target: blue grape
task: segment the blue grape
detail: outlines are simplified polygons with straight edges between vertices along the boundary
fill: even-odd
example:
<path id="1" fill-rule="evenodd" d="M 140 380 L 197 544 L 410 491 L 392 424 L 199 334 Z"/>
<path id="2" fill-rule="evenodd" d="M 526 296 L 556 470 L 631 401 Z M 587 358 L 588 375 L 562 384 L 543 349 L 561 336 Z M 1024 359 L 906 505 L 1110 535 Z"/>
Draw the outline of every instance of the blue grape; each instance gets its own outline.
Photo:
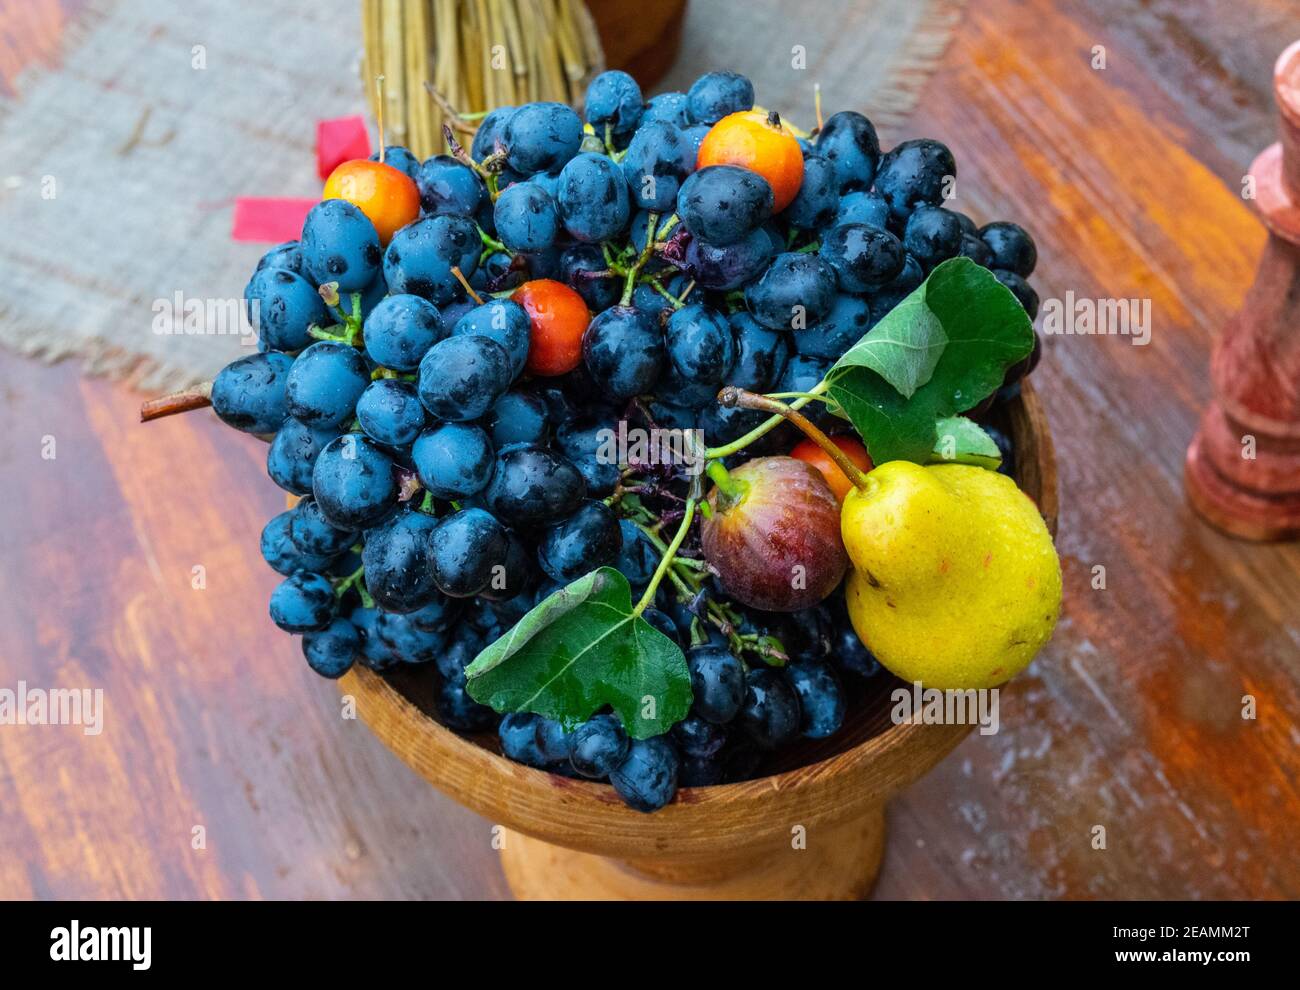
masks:
<path id="1" fill-rule="evenodd" d="M 306 272 L 299 241 L 291 240 L 280 243 L 268 250 L 259 260 L 255 268 L 255 272 L 267 269 L 284 269 L 305 276 Z"/>
<path id="2" fill-rule="evenodd" d="M 611 566 L 617 561 L 622 545 L 622 536 L 617 517 L 603 502 L 588 499 L 570 516 L 554 524 L 543 532 L 538 549 L 538 557 L 542 570 L 554 580 L 567 583 L 603 566 Z"/>
<path id="3" fill-rule="evenodd" d="M 419 665 L 434 661 L 442 655 L 446 647 L 447 637 L 444 632 L 420 627 L 414 619 L 414 613 L 381 612 L 375 626 L 376 635 L 380 642 L 399 663 Z"/>
<path id="4" fill-rule="evenodd" d="M 308 495 L 299 500 L 292 510 L 289 525 L 289 536 L 296 547 L 303 553 L 320 556 L 331 557 L 344 552 L 356 543 L 358 535 L 355 531 L 336 527 L 326 518 L 318 504 L 312 496 Z"/>
<path id="5" fill-rule="evenodd" d="M 727 382 L 747 390 L 761 393 L 769 391 L 782 372 L 789 354 L 789 343 L 787 335 L 762 326 L 748 312 L 738 311 L 728 317 L 735 342 L 736 360 Z"/>
<path id="6" fill-rule="evenodd" d="M 370 441 L 358 434 L 346 434 L 330 442 L 319 454 L 313 472 L 313 495 L 327 520 L 339 528 L 356 530 L 366 528 L 379 522 L 397 505 L 399 490 L 392 461 Z"/>
<path id="7" fill-rule="evenodd" d="M 286 402 L 287 383 L 294 359 L 288 355 L 276 352 L 249 354 L 232 362 L 223 368 L 214 379 L 210 397 L 213 410 L 224 423 L 243 432 L 261 435 L 276 433 L 289 414 Z"/>
<path id="8" fill-rule="evenodd" d="M 988 224 L 978 230 L 978 235 L 990 250 L 992 257 L 989 267 L 1010 271 L 1026 279 L 1032 274 L 1037 262 L 1036 246 L 1031 236 L 1020 226 L 1007 220 Z"/>
<path id="9" fill-rule="evenodd" d="M 963 236 L 962 227 L 957 215 L 941 207 L 922 204 L 916 207 L 907 221 L 903 242 L 909 255 L 916 258 L 925 270 L 929 271 L 943 261 L 956 256 L 961 249 Z"/>
<path id="10" fill-rule="evenodd" d="M 412 446 L 411 458 L 423 486 L 437 498 L 450 500 L 467 498 L 481 491 L 488 483 L 494 464 L 494 450 L 486 432 L 477 425 L 465 423 L 440 423 L 421 433 Z"/>
<path id="11" fill-rule="evenodd" d="M 375 308 L 388 295 L 388 288 L 381 269 L 369 285 L 358 293 L 341 293 L 337 308 L 344 319 L 358 319 L 365 322 Z M 359 303 L 354 308 L 354 302 Z"/>
<path id="12" fill-rule="evenodd" d="M 412 443 L 425 425 L 425 413 L 415 389 L 411 383 L 394 379 L 378 379 L 366 388 L 356 406 L 356 417 L 363 431 L 376 442 L 389 446 L 404 446 Z"/>
<path id="13" fill-rule="evenodd" d="M 622 289 L 622 280 L 611 275 L 601 250 L 596 245 L 577 243 L 565 249 L 560 258 L 561 280 L 577 291 L 592 312 L 598 312 L 616 304 Z M 605 273 L 608 277 L 600 277 L 593 273 Z"/>
<path id="14" fill-rule="evenodd" d="M 570 761 L 574 769 L 583 776 L 594 779 L 605 778 L 626 759 L 630 746 L 629 738 L 619 719 L 612 714 L 598 714 L 580 725 L 573 731 L 570 741 Z"/>
<path id="15" fill-rule="evenodd" d="M 307 495 L 311 489 L 311 476 L 316 458 L 322 448 L 341 433 L 337 428 L 315 429 L 291 417 L 284 421 L 268 448 L 267 461 L 267 473 L 275 483 L 285 490 L 296 495 Z"/>
<path id="16" fill-rule="evenodd" d="M 718 754 L 728 739 L 728 732 L 726 728 L 693 714 L 675 725 L 671 731 L 672 737 L 684 755 L 701 759 L 710 759 Z"/>
<path id="17" fill-rule="evenodd" d="M 817 323 L 829 312 L 835 296 L 835 272 L 820 255 L 788 252 L 777 256 L 761 277 L 744 288 L 747 307 L 758 323 L 770 329 L 800 329 Z"/>
<path id="18" fill-rule="evenodd" d="M 470 151 L 472 157 L 479 162 L 496 151 L 497 142 L 501 138 L 505 123 L 517 108 L 513 106 L 505 105 L 494 108 L 484 117 L 475 132 Z"/>
<path id="19" fill-rule="evenodd" d="M 620 165 L 633 202 L 639 209 L 667 213 L 674 209 L 682 183 L 695 169 L 696 151 L 680 126 L 669 123 L 652 121 L 641 126 L 634 134 Z"/>
<path id="20" fill-rule="evenodd" d="M 629 807 L 642 812 L 652 812 L 668 804 L 676 794 L 679 759 L 670 742 L 662 735 L 644 740 L 631 740 L 627 758 L 608 776 L 616 791 Z"/>
<path id="21" fill-rule="evenodd" d="M 388 646 L 379 638 L 377 625 L 381 614 L 377 608 L 359 606 L 354 608 L 348 617 L 357 631 L 359 639 L 358 658 L 365 667 L 372 670 L 381 671 L 389 668 L 398 662 Z"/>
<path id="22" fill-rule="evenodd" d="M 754 91 L 752 83 L 745 76 L 729 71 L 718 71 L 702 75 L 692 84 L 687 94 L 688 111 L 694 123 L 712 125 L 729 114 L 752 109 L 754 102 Z"/>
<path id="23" fill-rule="evenodd" d="M 469 695 L 465 675 L 462 673 L 454 677 L 444 678 L 438 687 L 435 698 L 436 711 L 443 724 L 460 732 L 473 733 L 488 731 L 495 725 L 498 716 L 491 708 L 477 702 Z"/>
<path id="24" fill-rule="evenodd" d="M 969 258 L 983 267 L 990 268 L 994 263 L 994 256 L 992 251 L 985 242 L 977 236 L 962 233 L 958 256 Z"/>
<path id="25" fill-rule="evenodd" d="M 996 279 L 1010 290 L 1026 311 L 1031 321 L 1036 317 L 1039 306 L 1039 298 L 1036 292 L 1024 278 L 1014 272 L 1001 269 L 992 269 Z"/>
<path id="26" fill-rule="evenodd" d="M 805 158 L 802 182 L 797 195 L 785 210 L 784 215 L 793 227 L 804 230 L 815 230 L 829 225 L 835 217 L 840 201 L 834 165 L 830 160 L 819 155 L 812 155 Z"/>
<path id="27" fill-rule="evenodd" d="M 397 294 L 414 294 L 440 306 L 450 302 L 460 294 L 461 288 L 451 269 L 457 266 L 467 280 L 476 272 L 482 245 L 478 230 L 473 221 L 459 216 L 443 214 L 424 218 L 406 225 L 395 233 L 383 257 L 383 270 L 390 292 Z"/>
<path id="28" fill-rule="evenodd" d="M 642 115 L 641 126 L 643 128 L 653 122 L 665 122 L 680 128 L 687 128 L 691 123 L 686 94 L 674 91 L 658 94 L 649 100 Z"/>
<path id="29" fill-rule="evenodd" d="M 493 216 L 498 238 L 512 251 L 540 251 L 554 244 L 559 232 L 560 220 L 555 201 L 542 186 L 529 181 L 512 185 L 499 195 L 495 205 Z"/>
<path id="30" fill-rule="evenodd" d="M 576 510 L 586 493 L 586 484 L 578 469 L 566 459 L 545 448 L 534 446 L 522 446 L 499 452 L 491 480 L 485 492 L 485 502 L 495 516 L 511 527 L 527 529 L 556 521 Z"/>
<path id="31" fill-rule="evenodd" d="M 504 348 L 510 360 L 511 378 L 517 377 L 524 369 L 531 341 L 531 323 L 526 310 L 516 302 L 506 299 L 494 299 L 470 309 L 457 320 L 452 330 L 453 337 L 476 334 L 494 340 Z"/>
<path id="32" fill-rule="evenodd" d="M 798 699 L 800 715 L 800 731 L 804 737 L 814 739 L 827 738 L 840 729 L 844 721 L 846 702 L 843 688 L 838 677 L 832 667 L 823 662 L 803 663 L 790 663 L 784 670 L 786 681 Z"/>
<path id="33" fill-rule="evenodd" d="M 693 173 L 682 183 L 677 199 L 677 213 L 684 227 L 693 235 L 715 245 L 723 245 L 735 243 L 760 226 L 772 215 L 774 201 L 772 189 L 765 178 L 752 171 L 734 165 L 712 165 Z"/>
<path id="34" fill-rule="evenodd" d="M 745 693 L 745 672 L 742 664 L 725 646 L 706 644 L 693 647 L 687 651 L 687 662 L 690 673 L 694 700 L 693 709 L 698 715 L 708 721 L 719 724 L 730 722 L 740 709 Z"/>
<path id="35" fill-rule="evenodd" d="M 456 512 L 441 520 L 431 535 L 433 577 L 441 593 L 460 599 L 477 594 L 487 587 L 493 575 L 493 568 L 504 564 L 509 547 L 506 531 L 493 515 L 481 509 L 471 508 Z"/>
<path id="36" fill-rule="evenodd" d="M 628 399 L 650 391 L 659 377 L 665 357 L 663 335 L 649 317 L 632 306 L 616 306 L 597 314 L 584 333 L 582 341 L 583 354 L 587 369 L 598 384 L 610 395 L 617 399 Z"/>
<path id="37" fill-rule="evenodd" d="M 361 646 L 361 637 L 355 626 L 346 618 L 336 616 L 324 630 L 303 634 L 302 649 L 310 668 L 322 677 L 337 679 L 350 669 Z"/>
<path id="38" fill-rule="evenodd" d="M 423 211 L 429 215 L 446 214 L 472 218 L 487 199 L 487 189 L 482 179 L 473 169 L 449 155 L 438 155 L 428 159 L 420 165 L 414 178 L 418 188 Z"/>
<path id="39" fill-rule="evenodd" d="M 560 174 L 557 201 L 560 220 L 570 235 L 583 242 L 596 243 L 613 238 L 627 225 L 630 214 L 627 183 L 620 168 L 607 156 L 582 152 L 565 164 Z"/>
<path id="40" fill-rule="evenodd" d="M 794 739 L 800 732 L 802 718 L 797 694 L 778 672 L 768 668 L 752 668 L 744 677 L 744 699 L 737 716 L 738 723 L 753 743 L 765 750 L 777 749 Z"/>
<path id="41" fill-rule="evenodd" d="M 890 232 L 861 224 L 842 224 L 824 232 L 820 255 L 833 271 L 839 288 L 847 292 L 867 292 L 882 288 L 895 278 L 902 271 L 906 257 L 902 243 Z"/>
<path id="42" fill-rule="evenodd" d="M 446 327 L 437 307 L 420 296 L 408 294 L 389 295 L 377 305 L 366 320 L 364 330 L 366 352 L 375 363 L 383 367 L 402 372 L 414 371 L 429 348 L 447 336 Z"/>
<path id="43" fill-rule="evenodd" d="M 561 723 L 553 719 L 542 717 L 534 724 L 538 751 L 546 764 L 553 764 L 568 761 L 571 751 L 572 733 L 566 730 Z"/>
<path id="44" fill-rule="evenodd" d="M 497 728 L 503 754 L 508 758 L 526 765 L 538 768 L 544 767 L 546 762 L 537 743 L 537 724 L 541 718 L 532 712 L 506 713 Z"/>
<path id="45" fill-rule="evenodd" d="M 378 235 L 372 222 L 357 206 L 343 199 L 326 199 L 312 207 L 304 222 L 301 245 L 305 268 L 310 277 L 317 285 L 336 281 L 340 292 L 362 291 L 373 281 L 380 269 L 382 255 Z"/>
<path id="46" fill-rule="evenodd" d="M 637 128 L 643 113 L 643 99 L 640 87 L 632 76 L 622 70 L 607 70 L 594 77 L 587 88 L 584 101 L 584 111 L 588 122 L 595 128 L 597 135 L 603 135 L 605 126 L 609 125 L 612 134 L 625 134 Z"/>
<path id="47" fill-rule="evenodd" d="M 298 571 L 279 584 L 272 592 L 269 609 L 270 615 L 275 624 L 287 632 L 302 633 L 325 628 L 334 617 L 338 605 L 332 583 L 321 574 L 304 571 Z"/>
<path id="48" fill-rule="evenodd" d="M 511 384 L 511 358 L 505 348 L 495 340 L 478 334 L 451 337 L 436 344 L 428 351 L 419 368 L 418 389 L 421 402 L 434 418 L 452 422 L 474 420 L 483 415 Z"/>
<path id="49" fill-rule="evenodd" d="M 660 560 L 659 554 L 647 535 L 628 519 L 620 519 L 619 523 L 622 547 L 615 565 L 618 570 L 625 575 L 632 587 L 643 587 L 648 584 Z"/>
<path id="50" fill-rule="evenodd" d="M 715 389 L 723 384 L 735 363 L 735 345 L 729 325 L 720 313 L 702 304 L 689 304 L 671 314 L 667 324 L 665 334 L 667 355 L 674 369 L 688 382 Z"/>
<path id="51" fill-rule="evenodd" d="M 869 303 L 863 297 L 841 293 L 836 296 L 829 313 L 815 325 L 793 333 L 794 348 L 801 354 L 837 360 L 865 335 L 874 323 Z"/>
<path id="52" fill-rule="evenodd" d="M 290 536 L 290 523 L 293 510 L 286 510 L 273 517 L 261 531 L 260 550 L 265 561 L 278 573 L 288 576 L 300 570 L 319 572 L 328 568 L 332 557 L 324 555 L 306 554 L 295 546 Z"/>
<path id="53" fill-rule="evenodd" d="M 390 612 L 410 613 L 441 597 L 434 580 L 431 565 L 431 535 L 439 523 L 435 517 L 414 509 L 407 509 L 396 514 L 382 524 L 368 531 L 362 554 L 367 589 L 381 608 Z"/>
<path id="54" fill-rule="evenodd" d="M 332 322 L 317 289 L 301 275 L 284 268 L 261 268 L 256 272 L 245 290 L 244 296 L 249 302 L 250 318 L 261 344 L 268 350 L 283 351 L 300 351 L 314 340 L 309 333 L 311 327 L 323 328 Z M 252 312 L 252 302 L 257 302 L 256 314 Z"/>
<path id="55" fill-rule="evenodd" d="M 417 178 L 420 161 L 409 149 L 403 146 L 389 145 L 384 148 L 383 163 L 403 173 L 413 180 Z M 370 161 L 380 161 L 380 154 L 377 150 L 370 155 Z"/>
<path id="56" fill-rule="evenodd" d="M 533 605 L 533 596 L 527 592 L 536 585 L 538 573 L 530 546 L 514 531 L 506 530 L 508 545 L 502 568 L 494 573 L 488 585 L 479 594 L 480 598 L 492 603 L 492 613 L 499 618 L 508 613 L 512 616 L 510 624 L 522 617 Z"/>
<path id="57" fill-rule="evenodd" d="M 737 289 L 760 274 L 772 260 L 775 251 L 768 235 L 760 226 L 735 243 L 719 246 L 694 237 L 687 244 L 683 255 L 682 269 L 699 287 L 717 291 L 728 291 Z"/>
<path id="58" fill-rule="evenodd" d="M 833 220 L 833 224 L 860 223 L 884 229 L 888 223 L 890 213 L 888 205 L 879 193 L 860 190 L 855 190 L 842 195 L 839 199 L 835 216 Z"/>
<path id="59" fill-rule="evenodd" d="M 831 359 L 797 353 L 790 357 L 773 390 L 777 392 L 807 392 L 816 387 L 835 362 Z M 835 419 L 823 403 L 811 402 L 801 410 L 805 417 L 821 428 L 826 429 Z"/>
<path id="60" fill-rule="evenodd" d="M 891 216 L 896 221 L 904 221 L 918 204 L 937 205 L 942 201 L 946 185 L 956 177 L 956 164 L 950 150 L 940 142 L 928 139 L 917 139 L 903 142 L 886 153 L 880 161 L 875 180 L 875 188 L 890 206 Z"/>
<path id="61" fill-rule="evenodd" d="M 519 390 L 511 390 L 502 395 L 483 418 L 483 426 L 487 431 L 493 447 L 499 449 L 518 444 L 546 444 L 550 438 L 551 426 L 548 409 L 545 402 L 535 394 Z"/>
<path id="62" fill-rule="evenodd" d="M 506 149 L 506 160 L 511 168 L 523 175 L 530 175 L 537 172 L 558 170 L 577 153 L 582 141 L 582 121 L 570 107 L 555 102 L 535 102 L 520 106 L 507 118 L 501 130 L 500 139 Z"/>
<path id="63" fill-rule="evenodd" d="M 332 341 L 318 341 L 300 353 L 289 372 L 286 393 L 286 407 L 290 415 L 311 427 L 318 429 L 341 426 L 352 419 L 356 403 L 371 381 L 370 372 L 360 351 L 348 344 Z"/>
<path id="64" fill-rule="evenodd" d="M 818 133 L 815 144 L 817 152 L 831 164 L 839 192 L 871 189 L 880 160 L 881 150 L 875 128 L 865 116 L 853 111 L 841 111 L 828 118 Z"/>
<path id="65" fill-rule="evenodd" d="M 559 428 L 556 440 L 557 447 L 582 475 L 588 495 L 599 496 L 612 492 L 621 474 L 620 466 L 609 450 L 610 438 L 615 432 L 614 424 L 597 420 L 583 419 L 568 422 Z"/>

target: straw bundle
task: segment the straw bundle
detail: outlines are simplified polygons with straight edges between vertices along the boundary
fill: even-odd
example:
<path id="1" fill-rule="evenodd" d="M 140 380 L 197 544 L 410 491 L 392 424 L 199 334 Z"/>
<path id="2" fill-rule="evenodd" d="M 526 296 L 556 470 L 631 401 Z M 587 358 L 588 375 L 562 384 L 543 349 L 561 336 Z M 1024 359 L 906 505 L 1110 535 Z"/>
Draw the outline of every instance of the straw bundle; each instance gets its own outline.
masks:
<path id="1" fill-rule="evenodd" d="M 462 134 L 474 131 L 476 115 L 498 106 L 544 99 L 579 104 L 589 78 L 603 67 L 603 56 L 592 18 L 581 0 L 361 0 L 364 49 L 363 74 L 368 81 L 384 75 L 384 114 L 389 144 L 406 144 L 420 159 L 446 150 L 441 130 L 445 121 Z M 379 113 L 374 86 L 367 85 L 373 113 Z M 470 118 L 451 117 L 451 108 Z"/>

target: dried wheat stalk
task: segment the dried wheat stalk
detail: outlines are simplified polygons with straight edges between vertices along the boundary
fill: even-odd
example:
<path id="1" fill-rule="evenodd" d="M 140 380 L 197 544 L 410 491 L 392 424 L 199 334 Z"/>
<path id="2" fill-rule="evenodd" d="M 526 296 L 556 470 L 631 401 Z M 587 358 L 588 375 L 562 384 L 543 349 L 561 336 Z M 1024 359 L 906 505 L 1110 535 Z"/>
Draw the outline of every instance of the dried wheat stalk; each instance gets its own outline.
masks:
<path id="1" fill-rule="evenodd" d="M 456 118 L 453 111 L 473 115 L 501 105 L 513 105 L 532 100 L 553 100 L 578 105 L 589 78 L 603 67 L 603 57 L 592 19 L 582 0 L 361 0 L 363 72 L 373 114 L 377 111 L 374 77 L 384 75 L 385 118 L 389 144 L 405 144 L 421 159 L 447 150 L 441 131 L 445 122 L 461 134 L 472 133 L 478 118 Z"/>

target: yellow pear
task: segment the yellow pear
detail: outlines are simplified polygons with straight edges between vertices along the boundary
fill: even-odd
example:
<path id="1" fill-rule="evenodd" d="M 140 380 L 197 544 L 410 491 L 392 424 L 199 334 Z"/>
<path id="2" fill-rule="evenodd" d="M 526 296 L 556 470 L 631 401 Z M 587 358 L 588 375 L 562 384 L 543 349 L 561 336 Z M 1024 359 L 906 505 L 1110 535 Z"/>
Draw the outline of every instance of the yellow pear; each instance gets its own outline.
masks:
<path id="1" fill-rule="evenodd" d="M 906 681 L 941 689 L 977 689 L 1001 684 L 1024 668 L 1051 636 L 1061 609 L 1062 582 L 1059 560 L 1050 535 L 1036 505 L 1008 477 L 980 467 L 955 464 L 925 466 L 893 460 L 868 473 L 865 486 L 848 492 L 841 515 L 842 537 L 852 564 L 846 587 L 848 611 L 857 635 L 887 669 Z"/>

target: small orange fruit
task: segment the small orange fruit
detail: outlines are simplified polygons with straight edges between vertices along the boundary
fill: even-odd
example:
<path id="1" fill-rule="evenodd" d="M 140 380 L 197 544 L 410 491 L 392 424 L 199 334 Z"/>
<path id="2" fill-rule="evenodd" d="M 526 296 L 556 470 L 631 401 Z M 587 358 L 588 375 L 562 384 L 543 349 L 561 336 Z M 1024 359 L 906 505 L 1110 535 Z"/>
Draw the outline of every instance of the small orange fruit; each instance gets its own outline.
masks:
<path id="1" fill-rule="evenodd" d="M 582 360 L 582 339 L 591 319 L 590 311 L 581 296 L 566 284 L 551 279 L 539 279 L 525 282 L 510 297 L 525 309 L 530 318 L 530 344 L 525 369 L 533 375 L 548 377 L 562 375 L 576 368 Z"/>
<path id="2" fill-rule="evenodd" d="M 420 204 L 419 191 L 414 181 L 400 170 L 383 163 L 366 159 L 357 159 L 344 162 L 335 168 L 327 180 L 322 193 L 322 200 L 341 198 L 354 204 L 371 220 L 378 234 L 381 246 L 387 246 L 394 232 L 419 218 Z"/>
<path id="3" fill-rule="evenodd" d="M 803 155 L 797 140 L 790 130 L 782 125 L 777 114 L 751 110 L 733 113 L 723 118 L 711 127 L 702 140 L 697 157 L 697 170 L 711 165 L 730 164 L 746 168 L 763 176 L 774 191 L 774 212 L 782 211 L 798 194 L 803 175 Z"/>
<path id="4" fill-rule="evenodd" d="M 827 453 L 810 439 L 802 439 L 790 452 L 791 457 L 808 463 L 819 471 L 838 500 L 842 502 L 854 485 Z M 850 461 L 863 471 L 868 472 L 872 470 L 873 464 L 864 445 L 856 438 L 849 436 L 835 436 L 830 438 L 848 457 Z"/>

